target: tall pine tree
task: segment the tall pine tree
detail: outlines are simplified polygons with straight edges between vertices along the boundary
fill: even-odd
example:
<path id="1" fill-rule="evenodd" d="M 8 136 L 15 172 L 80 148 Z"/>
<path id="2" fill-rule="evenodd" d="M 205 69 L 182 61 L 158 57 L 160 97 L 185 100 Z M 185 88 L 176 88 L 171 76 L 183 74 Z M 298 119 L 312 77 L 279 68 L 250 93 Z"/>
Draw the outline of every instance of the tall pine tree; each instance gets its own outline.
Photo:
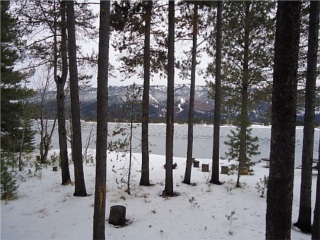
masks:
<path id="1" fill-rule="evenodd" d="M 238 138 L 238 146 L 230 146 L 232 151 L 238 147 L 235 159 L 239 161 L 237 186 L 240 186 L 240 171 L 249 160 L 248 154 L 250 150 L 248 139 L 256 140 L 250 136 L 250 121 L 248 112 L 252 106 L 252 97 L 256 89 L 264 85 L 268 78 L 268 73 L 266 70 L 271 68 L 272 54 L 272 48 L 274 33 L 274 19 L 271 14 L 275 5 L 273 2 L 242 1 L 240 2 L 229 2 L 225 3 L 223 22 L 224 26 L 223 31 L 222 54 L 224 55 L 222 66 L 223 70 L 223 76 L 226 93 L 234 107 L 234 113 L 236 117 L 235 125 L 238 127 L 236 132 L 231 136 L 230 143 L 233 137 Z M 254 152 L 249 154 L 255 154 Z"/>
<path id="2" fill-rule="evenodd" d="M 300 28 L 301 1 L 291 2 L 286 2 L 278 1 L 278 7 L 276 17 L 277 21 L 276 25 L 275 48 L 273 83 L 272 106 L 272 124 L 271 135 L 270 168 L 267 195 L 266 230 L 266 239 L 290 239 L 291 235 L 292 217 L 292 207 L 293 191 L 294 169 L 295 141 L 296 121 L 297 85 L 297 76 Z"/>
<path id="3" fill-rule="evenodd" d="M 311 200 L 312 178 L 312 164 L 313 158 L 314 138 L 315 116 L 315 92 L 316 88 L 318 47 L 319 19 L 319 1 L 310 2 L 309 13 L 309 32 L 308 43 L 307 66 L 307 71 L 305 101 L 304 131 L 303 138 L 302 168 L 301 173 L 300 201 L 298 221 L 294 225 L 296 226 L 304 232 L 308 233 L 312 233 L 311 214 Z"/>
<path id="4" fill-rule="evenodd" d="M 17 19 L 12 17 L 9 12 L 10 2 L 8 1 L 1 1 L 1 149 L 5 152 L 9 152 L 30 151 L 34 149 L 34 133 L 31 128 L 32 123 L 28 116 L 28 105 L 26 99 L 32 95 L 33 91 L 22 86 L 27 75 L 14 69 L 19 60 L 21 60 L 20 50 L 23 46 L 23 42 L 21 40 L 20 31 Z"/>

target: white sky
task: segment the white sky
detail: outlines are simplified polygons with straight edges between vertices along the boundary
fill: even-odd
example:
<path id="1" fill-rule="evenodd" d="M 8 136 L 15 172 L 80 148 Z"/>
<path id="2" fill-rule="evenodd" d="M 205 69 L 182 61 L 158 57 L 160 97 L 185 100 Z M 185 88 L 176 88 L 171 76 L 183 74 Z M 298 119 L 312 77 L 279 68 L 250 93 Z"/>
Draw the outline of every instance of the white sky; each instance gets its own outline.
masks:
<path id="1" fill-rule="evenodd" d="M 115 71 L 114 73 L 115 77 L 109 76 L 109 85 L 129 85 L 135 82 L 137 84 L 143 84 L 143 79 L 138 77 L 133 77 L 129 79 L 125 79 L 125 77 Z M 191 41 L 185 41 L 181 43 L 181 42 L 175 44 L 175 59 L 179 58 L 182 54 L 182 48 L 186 49 L 190 49 L 192 45 Z M 85 51 L 90 54 L 93 51 L 98 52 L 98 38 L 96 41 L 86 42 L 81 43 Z M 119 66 L 119 62 L 117 60 L 118 53 L 113 49 L 111 45 L 111 41 L 115 40 L 113 37 L 110 41 L 110 50 L 109 58 L 110 64 L 115 66 Z M 167 85 L 167 78 L 160 78 L 159 75 L 151 75 L 151 85 Z M 179 70 L 175 68 L 175 84 L 189 84 L 190 80 L 179 78 Z M 197 73 L 196 78 L 196 85 L 206 85 L 206 81 L 204 76 Z M 207 56 L 202 58 L 200 64 L 196 67 L 203 69 L 207 67 L 207 64 L 210 60 Z M 97 68 L 89 70 L 94 76 L 91 82 L 92 86 L 96 86 L 97 79 L 96 75 L 97 71 Z M 99 14 L 99 4 L 91 4 L 94 13 Z M 99 16 L 96 22 L 96 28 L 99 29 Z M 200 59 L 197 59 L 198 62 Z"/>

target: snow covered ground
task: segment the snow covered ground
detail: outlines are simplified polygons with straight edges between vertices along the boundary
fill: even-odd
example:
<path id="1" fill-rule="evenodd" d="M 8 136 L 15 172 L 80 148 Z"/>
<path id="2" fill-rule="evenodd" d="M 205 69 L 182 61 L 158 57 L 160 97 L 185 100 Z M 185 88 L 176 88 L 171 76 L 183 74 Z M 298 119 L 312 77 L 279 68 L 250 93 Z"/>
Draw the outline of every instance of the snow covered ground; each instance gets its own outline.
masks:
<path id="1" fill-rule="evenodd" d="M 200 168 L 192 168 L 192 185 L 186 185 L 182 183 L 185 170 L 185 158 L 173 158 L 178 166 L 174 171 L 174 190 L 180 195 L 172 198 L 164 198 L 160 196 L 164 188 L 165 171 L 163 167 L 165 156 L 157 155 L 150 155 L 150 178 L 154 186 L 148 187 L 139 187 L 141 154 L 135 153 L 131 184 L 131 196 L 126 193 L 127 164 L 128 160 L 115 153 L 108 153 L 107 185 L 107 202 L 106 215 L 108 219 L 110 206 L 117 205 L 124 205 L 127 209 L 126 218 L 130 221 L 127 226 L 120 228 L 115 227 L 106 221 L 106 239 L 113 239 L 255 239 L 265 239 L 265 231 L 266 198 L 261 198 L 256 188 L 257 183 L 268 174 L 269 169 L 265 167 L 265 162 L 258 163 L 253 167 L 254 175 L 250 176 L 241 176 L 242 188 L 235 188 L 236 175 L 220 175 L 220 180 L 226 182 L 221 186 L 209 184 L 210 173 L 201 172 L 201 163 L 211 163 L 211 159 L 200 159 Z M 19 180 L 18 199 L 11 201 L 1 201 L 1 239 L 30 239 L 34 240 L 59 239 L 92 239 L 95 168 L 94 164 L 86 163 L 84 167 L 87 192 L 90 196 L 81 198 L 73 196 L 74 186 L 61 186 L 61 171 L 53 172 L 51 166 L 43 169 L 34 176 L 34 168 L 30 169 L 29 175 Z M 295 172 L 292 220 L 296 222 L 298 215 L 300 180 L 302 170 L 296 169 Z M 292 239 L 310 239 L 311 235 L 305 235 L 292 227 Z M 316 174 L 313 174 L 313 201 L 315 198 L 315 192 Z M 230 161 L 222 160 L 220 165 L 231 165 Z M 73 167 L 71 163 L 70 168 L 73 181 Z M 95 155 L 95 150 L 90 149 L 90 154 Z M 57 151 L 51 150 L 51 154 Z"/>

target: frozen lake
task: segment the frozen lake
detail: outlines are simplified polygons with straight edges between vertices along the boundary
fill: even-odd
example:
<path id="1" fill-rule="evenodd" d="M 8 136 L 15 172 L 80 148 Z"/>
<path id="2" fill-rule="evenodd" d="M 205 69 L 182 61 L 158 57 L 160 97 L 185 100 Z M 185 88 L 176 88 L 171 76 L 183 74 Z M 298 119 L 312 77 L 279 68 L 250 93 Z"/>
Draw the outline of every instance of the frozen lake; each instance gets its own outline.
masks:
<path id="1" fill-rule="evenodd" d="M 193 157 L 197 158 L 208 159 L 212 159 L 213 137 L 213 125 L 194 125 Z M 149 139 L 151 154 L 165 155 L 165 148 L 166 124 L 149 124 Z M 263 158 L 269 158 L 271 128 L 271 126 L 252 125 L 252 136 L 259 136 L 259 148 L 260 154 L 251 158 L 253 161 L 257 161 Z M 187 151 L 187 124 L 174 124 L 174 144 L 173 148 L 175 157 L 186 157 Z M 95 148 L 96 122 L 82 122 L 82 142 L 84 147 L 91 133 L 90 148 Z M 303 127 L 296 127 L 296 166 L 301 165 L 303 138 Z M 227 139 L 227 135 L 230 134 L 230 130 L 236 128 L 232 126 L 221 126 L 220 135 L 220 156 L 223 157 L 228 148 L 224 143 Z M 141 150 L 140 144 L 141 138 L 141 125 L 134 124 L 136 127 L 133 131 L 133 142 L 134 152 L 140 152 Z M 315 129 L 314 158 L 318 158 L 319 129 Z M 58 145 L 57 126 L 52 141 L 52 149 L 59 149 Z M 117 125 L 117 123 L 109 123 L 109 134 Z M 36 136 L 36 143 L 39 143 L 39 136 Z M 122 124 L 123 127 L 128 125 L 126 124 Z"/>

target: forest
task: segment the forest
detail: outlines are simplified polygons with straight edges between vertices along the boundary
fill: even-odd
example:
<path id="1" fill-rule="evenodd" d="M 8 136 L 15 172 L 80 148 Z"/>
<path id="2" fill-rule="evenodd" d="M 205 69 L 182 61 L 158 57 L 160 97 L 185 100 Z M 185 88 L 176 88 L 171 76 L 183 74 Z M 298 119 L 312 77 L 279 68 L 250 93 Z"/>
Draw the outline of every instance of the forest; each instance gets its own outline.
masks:
<path id="1" fill-rule="evenodd" d="M 108 193 L 112 188 L 111 179 L 124 188 L 129 197 L 121 195 L 120 199 L 124 201 L 128 198 L 133 202 L 142 196 L 146 204 L 161 198 L 180 204 L 190 187 L 197 188 L 198 194 L 204 195 L 203 188 L 209 188 L 206 193 L 219 195 L 224 185 L 228 193 L 239 190 L 249 192 L 246 182 L 254 169 L 265 174 L 255 186 L 262 198 L 266 197 L 262 235 L 267 239 L 290 239 L 297 236 L 295 230 L 312 239 L 320 239 L 319 199 L 320 195 L 320 145 L 315 147 L 317 124 L 315 115 L 319 115 L 319 1 L 162 1 L 118 1 L 13 0 L 1 2 L 1 209 L 25 198 L 22 187 L 46 174 L 49 166 L 53 167 L 56 190 L 64 193 L 64 202 L 69 202 L 71 187 L 73 192 L 71 208 L 79 205 L 81 199 L 92 199 L 91 207 L 90 236 L 94 239 L 105 239 L 109 236 L 135 238 L 143 235 L 129 236 L 113 235 L 107 223 L 119 226 L 124 231 L 134 226 L 140 219 L 125 219 L 126 204 L 110 206 L 110 217 L 106 216 L 110 202 L 118 203 Z M 208 175 L 205 183 L 200 183 L 193 152 L 194 124 L 203 122 L 195 92 L 199 80 L 205 81 L 208 101 L 212 101 L 211 118 L 213 137 L 212 159 L 206 162 Z M 150 153 L 149 126 L 154 120 L 152 113 L 160 107 L 155 107 L 151 84 L 154 79 L 166 85 L 161 112 L 165 128 L 165 155 L 156 157 Z M 252 134 L 252 113 L 262 112 L 264 124 L 271 124 L 270 149 L 268 171 L 259 171 L 250 157 L 259 154 L 258 136 Z M 96 83 L 94 107 L 96 124 L 95 145 L 88 157 L 88 145 L 82 137 L 81 91 L 88 89 Z M 173 155 L 175 125 L 179 120 L 177 113 L 187 104 L 184 118 L 187 123 L 186 158 L 183 162 Z M 226 123 L 234 126 L 225 144 L 229 145 L 227 174 L 232 173 L 236 178 L 232 181 L 221 173 L 224 165 L 220 150 L 221 142 L 220 127 Z M 295 165 L 296 124 L 303 125 L 303 145 L 301 167 L 298 174 Z M 117 105 L 111 105 L 110 82 L 115 79 L 120 80 L 127 86 Z M 206 204 L 198 205 L 197 196 L 187 196 L 191 209 L 184 209 L 192 220 L 192 211 L 196 209 L 206 212 L 210 207 L 210 197 L 205 194 Z M 176 82 L 182 79 L 189 85 L 188 99 L 177 101 Z M 141 125 L 140 155 L 132 152 L 133 133 L 136 123 Z M 225 215 L 230 227 L 226 237 L 237 236 L 232 226 L 241 216 L 232 211 Z M 16 220 L 9 217 L 10 210 L 1 213 L 2 230 L 9 233 L 9 225 Z M 176 209 L 165 201 L 160 204 L 170 212 L 159 217 L 159 221 L 171 223 L 170 213 Z M 179 238 L 163 227 L 155 238 Z M 221 234 L 217 236 L 194 232 L 188 238 L 223 238 Z M 52 155 L 52 137 L 57 128 L 59 147 Z M 124 156 L 127 160 L 120 178 L 115 167 Z M 60 237 L 55 232 L 54 236 L 36 235 L 22 238 L 71 238 L 66 235 Z M 112 121 L 119 122 L 119 126 L 111 131 L 108 124 Z M 49 216 L 45 208 L 37 211 L 44 219 Z M 95 170 L 90 172 L 91 181 L 86 175 L 88 164 Z M 212 217 L 212 223 L 206 221 L 205 231 L 216 223 Z M 161 206 L 150 211 L 154 215 L 161 211 Z M 48 102 L 55 105 L 48 116 Z M 122 136 L 120 141 L 110 141 L 115 136 Z M 55 93 L 54 103 L 47 95 Z M 134 218 L 143 212 L 142 204 Z M 248 218 L 242 218 L 243 226 L 247 225 Z M 314 156 L 314 149 L 318 146 L 318 156 Z M 157 176 L 159 169 L 163 170 L 163 176 Z M 154 158 L 164 159 L 160 165 Z M 41 141 L 35 145 L 36 135 Z M 184 229 L 176 221 L 177 229 Z M 14 237 L 6 234 L 3 239 Z M 126 122 L 126 130 L 120 123 Z M 182 178 L 177 180 L 177 171 Z M 236 197 L 245 197 L 237 192 Z M 37 95 L 37 102 L 31 101 Z M 70 232 L 74 226 L 67 226 Z M 303 118 L 297 118 L 302 112 Z M 151 181 L 157 175 L 156 182 Z M 296 190 L 299 194 L 296 201 Z"/>

